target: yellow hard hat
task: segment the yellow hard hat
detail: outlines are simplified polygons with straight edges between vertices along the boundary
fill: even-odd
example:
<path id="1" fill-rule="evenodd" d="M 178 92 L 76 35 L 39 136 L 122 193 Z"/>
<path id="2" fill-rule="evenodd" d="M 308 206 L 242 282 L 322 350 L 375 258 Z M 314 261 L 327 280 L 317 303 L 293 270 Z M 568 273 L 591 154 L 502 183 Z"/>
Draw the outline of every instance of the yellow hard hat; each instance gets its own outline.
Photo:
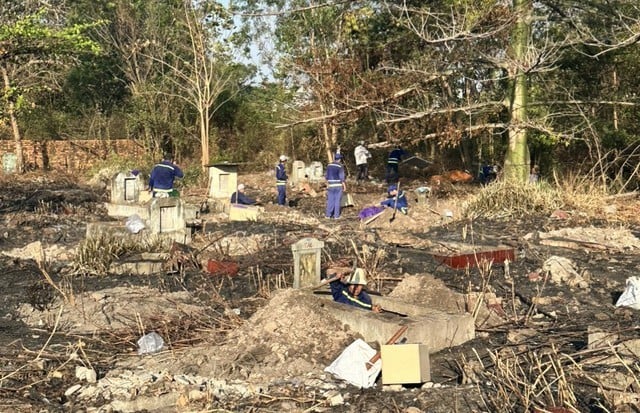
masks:
<path id="1" fill-rule="evenodd" d="M 365 270 L 361 268 L 356 268 L 353 273 L 350 277 L 348 283 L 348 284 L 361 285 L 367 285 L 367 281 L 366 277 Z"/>

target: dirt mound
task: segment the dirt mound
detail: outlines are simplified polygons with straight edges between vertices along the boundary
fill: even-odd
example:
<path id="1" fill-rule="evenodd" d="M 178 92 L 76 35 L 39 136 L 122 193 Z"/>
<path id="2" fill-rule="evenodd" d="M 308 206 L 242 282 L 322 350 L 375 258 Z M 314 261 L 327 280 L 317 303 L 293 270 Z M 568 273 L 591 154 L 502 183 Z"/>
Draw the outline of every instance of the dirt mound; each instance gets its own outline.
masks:
<path id="1" fill-rule="evenodd" d="M 465 311 L 465 300 L 463 294 L 457 293 L 448 288 L 443 281 L 429 274 L 417 275 L 405 275 L 403 279 L 389 295 L 389 297 L 397 298 L 409 303 L 423 306 L 429 308 L 451 313 L 460 313 Z"/>
<path id="2" fill-rule="evenodd" d="M 238 379 L 261 385 L 298 381 L 302 377 L 319 376 L 324 375 L 323 371 L 357 336 L 322 307 L 325 298 L 319 298 L 301 290 L 285 289 L 277 292 L 264 307 L 260 309 L 239 328 L 232 331 L 223 345 L 206 344 L 179 351 L 181 356 L 168 360 L 163 357 L 152 357 L 134 360 L 121 364 L 122 368 L 142 368 L 149 371 L 161 369 L 177 374 L 186 372 L 208 377 L 215 377 L 229 380 Z"/>
<path id="3" fill-rule="evenodd" d="M 226 367 L 234 373 L 231 377 L 252 380 L 269 381 L 303 376 L 313 370 L 322 370 L 355 339 L 355 333 L 349 331 L 323 307 L 324 298 L 319 298 L 301 290 L 285 289 L 278 292 L 267 305 L 259 310 L 241 327 L 230 334 L 228 342 L 224 347 L 228 362 Z"/>

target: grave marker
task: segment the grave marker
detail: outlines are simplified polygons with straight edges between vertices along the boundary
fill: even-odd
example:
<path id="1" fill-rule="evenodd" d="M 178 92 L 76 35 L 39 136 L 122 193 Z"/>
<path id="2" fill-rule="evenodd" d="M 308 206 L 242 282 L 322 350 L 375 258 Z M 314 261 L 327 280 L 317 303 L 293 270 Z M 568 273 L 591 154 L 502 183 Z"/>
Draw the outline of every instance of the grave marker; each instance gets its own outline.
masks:
<path id="1" fill-rule="evenodd" d="M 321 282 L 321 253 L 325 243 L 314 238 L 303 238 L 291 246 L 294 259 L 294 279 L 293 288 L 304 288 L 314 286 Z"/>

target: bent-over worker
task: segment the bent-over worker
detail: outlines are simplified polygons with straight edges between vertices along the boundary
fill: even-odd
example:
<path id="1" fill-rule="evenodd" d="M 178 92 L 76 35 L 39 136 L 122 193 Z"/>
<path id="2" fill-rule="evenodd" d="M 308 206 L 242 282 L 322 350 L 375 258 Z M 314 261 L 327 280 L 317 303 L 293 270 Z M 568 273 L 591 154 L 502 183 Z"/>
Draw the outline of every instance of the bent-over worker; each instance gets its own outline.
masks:
<path id="1" fill-rule="evenodd" d="M 184 178 L 184 173 L 177 165 L 173 163 L 173 157 L 170 153 L 165 153 L 162 161 L 154 166 L 151 172 L 149 182 L 149 190 L 152 194 L 153 197 L 161 197 L 178 196 L 177 191 L 173 188 L 175 178 Z"/>
<path id="2" fill-rule="evenodd" d="M 388 198 L 379 204 L 385 207 L 395 208 L 401 212 L 406 215 L 408 212 L 408 203 L 405 192 L 401 190 L 398 193 L 398 189 L 397 185 L 393 184 L 388 187 Z"/>
<path id="3" fill-rule="evenodd" d="M 331 277 L 337 275 L 339 278 L 329 283 L 334 301 L 373 311 L 379 313 L 382 311 L 380 306 L 373 304 L 370 296 L 363 290 L 367 283 L 364 269 L 360 268 L 356 268 L 346 282 L 344 279 L 345 273 L 335 274 L 327 274 Z"/>
<path id="4" fill-rule="evenodd" d="M 245 193 L 245 185 L 240 183 L 237 187 L 237 191 L 232 194 L 230 201 L 232 204 L 255 205 L 257 201 L 249 197 Z"/>

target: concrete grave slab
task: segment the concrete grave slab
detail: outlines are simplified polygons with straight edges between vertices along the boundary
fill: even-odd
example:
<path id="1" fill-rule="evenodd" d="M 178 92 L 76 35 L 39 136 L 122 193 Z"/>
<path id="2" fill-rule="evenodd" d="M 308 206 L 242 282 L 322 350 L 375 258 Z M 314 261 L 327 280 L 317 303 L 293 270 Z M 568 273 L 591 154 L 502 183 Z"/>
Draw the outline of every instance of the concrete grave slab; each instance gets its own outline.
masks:
<path id="1" fill-rule="evenodd" d="M 336 318 L 362 335 L 366 342 L 376 341 L 382 345 L 403 325 L 409 326 L 405 334 L 408 344 L 423 344 L 427 346 L 431 354 L 446 348 L 457 346 L 475 338 L 475 329 L 473 317 L 469 313 L 459 314 L 452 314 L 406 303 L 386 297 L 375 297 L 373 302 L 389 310 L 408 315 L 405 317 L 401 317 L 388 313 L 378 314 L 374 312 L 335 302 L 328 296 L 326 300 L 325 308 Z"/>

